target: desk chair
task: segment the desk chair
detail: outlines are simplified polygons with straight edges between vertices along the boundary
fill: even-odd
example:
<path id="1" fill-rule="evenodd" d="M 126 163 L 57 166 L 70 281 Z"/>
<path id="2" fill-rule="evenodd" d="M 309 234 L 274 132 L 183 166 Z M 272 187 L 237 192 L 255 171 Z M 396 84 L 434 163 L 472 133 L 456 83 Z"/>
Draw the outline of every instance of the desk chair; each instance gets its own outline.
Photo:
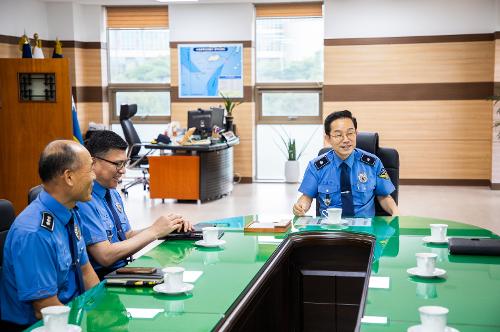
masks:
<path id="1" fill-rule="evenodd" d="M 379 138 L 378 133 L 364 132 L 358 132 L 357 137 L 357 142 L 356 147 L 358 148 L 376 155 L 381 161 L 384 167 L 387 171 L 396 190 L 391 195 L 397 204 L 398 203 L 399 181 L 399 155 L 397 150 L 390 148 L 379 147 Z M 377 199 L 375 199 L 375 214 L 378 216 L 387 216 L 389 215 L 380 205 Z M 318 154 L 318 156 L 331 150 L 331 147 L 321 148 Z M 320 217 L 319 208 L 319 203 L 316 199 L 316 215 Z"/>
<path id="2" fill-rule="evenodd" d="M 3 263 L 3 249 L 7 234 L 11 226 L 15 219 L 15 213 L 13 205 L 10 201 L 4 199 L 0 199 L 0 277 L 1 275 L 1 267 Z"/>
<path id="3" fill-rule="evenodd" d="M 30 189 L 28 195 L 28 204 L 29 204 L 34 200 L 37 198 L 41 191 L 42 191 L 43 187 L 41 184 Z"/>
<path id="4" fill-rule="evenodd" d="M 130 163 L 127 169 L 134 170 L 141 170 L 144 176 L 135 178 L 132 182 L 128 183 L 121 189 L 124 194 L 128 196 L 128 189 L 138 184 L 142 184 L 144 190 L 149 190 L 149 180 L 148 176 L 149 162 L 147 156 L 151 154 L 153 150 L 146 151 L 146 154 L 140 155 L 140 153 L 142 146 L 147 145 L 142 143 L 135 129 L 131 119 L 137 112 L 137 104 L 122 104 L 120 108 L 120 117 L 119 115 L 120 122 L 126 141 L 129 146 L 127 153 L 128 158 L 130 159 Z"/>

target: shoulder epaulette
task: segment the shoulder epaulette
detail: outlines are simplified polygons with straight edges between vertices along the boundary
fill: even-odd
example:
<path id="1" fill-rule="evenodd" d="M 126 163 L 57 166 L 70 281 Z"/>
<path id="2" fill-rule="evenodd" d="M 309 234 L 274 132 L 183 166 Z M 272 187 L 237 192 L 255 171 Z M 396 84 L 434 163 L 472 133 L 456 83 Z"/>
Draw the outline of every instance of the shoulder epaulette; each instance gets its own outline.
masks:
<path id="1" fill-rule="evenodd" d="M 363 162 L 371 166 L 374 166 L 375 164 L 376 159 L 374 157 L 364 154 L 363 154 L 360 159 Z"/>
<path id="2" fill-rule="evenodd" d="M 54 219 L 53 215 L 48 212 L 43 212 L 42 215 L 41 224 L 40 226 L 52 232 L 54 228 Z"/>
<path id="3" fill-rule="evenodd" d="M 317 170 L 319 170 L 321 169 L 330 163 L 330 161 L 326 155 L 314 162 L 314 164 Z"/>

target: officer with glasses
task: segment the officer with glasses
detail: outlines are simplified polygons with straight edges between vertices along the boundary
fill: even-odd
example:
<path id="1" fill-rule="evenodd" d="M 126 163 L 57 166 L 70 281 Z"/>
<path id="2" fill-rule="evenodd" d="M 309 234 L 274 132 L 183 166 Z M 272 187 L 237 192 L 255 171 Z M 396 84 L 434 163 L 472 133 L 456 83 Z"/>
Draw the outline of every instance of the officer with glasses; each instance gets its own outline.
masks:
<path id="1" fill-rule="evenodd" d="M 140 230 L 132 230 L 124 208 L 122 199 L 116 188 L 124 173 L 129 162 L 126 155 L 127 143 L 117 134 L 111 131 L 104 130 L 94 132 L 86 143 L 86 147 L 95 161 L 93 168 L 96 176 L 92 193 L 92 199 L 88 202 L 78 204 L 82 218 L 82 231 L 92 265 L 101 280 L 107 274 L 127 264 L 133 254 L 158 238 L 163 237 L 174 231 L 184 231 L 193 230 L 190 222 L 183 219 L 180 215 L 170 214 L 158 218 L 150 227 Z"/>
<path id="2" fill-rule="evenodd" d="M 376 196 L 383 209 L 392 215 L 399 215 L 398 208 L 394 200 L 390 195 L 395 189 L 387 173 L 378 157 L 361 149 L 356 149 L 357 122 L 350 111 L 345 110 L 329 114 L 324 122 L 325 138 L 331 145 L 333 149 L 309 162 L 299 190 L 302 194 L 292 208 L 295 216 L 303 216 L 310 209 L 313 198 L 318 198 L 321 214 L 330 207 L 342 208 L 342 217 L 373 217 L 375 213 L 375 205 L 374 200 Z"/>

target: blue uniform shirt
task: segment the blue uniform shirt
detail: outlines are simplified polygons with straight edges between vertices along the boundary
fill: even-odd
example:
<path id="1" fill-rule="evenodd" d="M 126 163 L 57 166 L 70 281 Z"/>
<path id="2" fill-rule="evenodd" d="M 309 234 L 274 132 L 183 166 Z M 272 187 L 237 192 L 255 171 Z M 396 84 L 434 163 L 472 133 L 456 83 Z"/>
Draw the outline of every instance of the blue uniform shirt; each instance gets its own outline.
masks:
<path id="1" fill-rule="evenodd" d="M 351 155 L 344 161 L 350 167 L 350 180 L 351 184 L 355 217 L 373 217 L 375 214 L 375 209 L 374 196 L 386 196 L 392 193 L 395 189 L 387 173 L 378 157 L 360 149 L 355 149 Z M 307 168 L 302 182 L 299 191 L 309 197 L 318 199 L 320 203 L 320 213 L 329 207 L 333 207 L 342 208 L 342 203 L 340 189 L 340 166 L 343 161 L 332 149 L 330 151 L 310 161 Z"/>
<path id="2" fill-rule="evenodd" d="M 112 243 L 120 242 L 116 229 L 112 213 L 109 209 L 105 198 L 106 188 L 101 185 L 96 181 L 94 181 L 92 199 L 88 202 L 79 202 L 77 204 L 80 209 L 80 214 L 82 218 L 82 232 L 87 246 L 104 241 L 108 241 Z M 112 204 L 119 218 L 124 233 L 127 233 L 131 228 L 123 206 L 123 202 L 119 193 L 114 189 L 110 189 Z M 119 260 L 108 268 L 115 269 L 126 265 L 126 260 Z M 95 270 L 98 270 L 103 267 L 98 263 L 90 255 L 90 261 Z"/>
<path id="3" fill-rule="evenodd" d="M 59 301 L 65 304 L 79 294 L 76 274 L 72 264 L 72 260 L 70 248 L 71 242 L 66 226 L 73 215 L 75 221 L 75 225 L 79 225 L 80 229 L 74 229 L 76 235 L 80 238 L 78 242 L 78 254 L 80 266 L 86 265 L 88 258 L 83 238 L 80 231 L 81 225 L 78 212 L 68 209 L 43 190 L 38 197 L 16 218 L 8 233 L 4 249 L 3 272 L 3 281 L 0 288 L 1 318 L 22 325 L 33 324 L 36 320 L 31 301 L 57 296 Z"/>

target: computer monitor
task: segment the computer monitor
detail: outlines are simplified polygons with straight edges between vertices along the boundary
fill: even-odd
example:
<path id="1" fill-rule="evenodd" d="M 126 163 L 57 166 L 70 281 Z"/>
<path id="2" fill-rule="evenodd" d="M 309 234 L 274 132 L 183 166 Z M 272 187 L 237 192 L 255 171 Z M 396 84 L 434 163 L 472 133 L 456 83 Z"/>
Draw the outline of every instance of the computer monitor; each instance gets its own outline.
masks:
<path id="1" fill-rule="evenodd" d="M 195 111 L 188 111 L 188 128 L 196 127 L 195 133 L 203 137 L 208 137 L 212 129 L 212 111 L 199 109 Z"/>
<path id="2" fill-rule="evenodd" d="M 224 127 L 224 116 L 225 112 L 224 108 L 216 107 L 211 107 L 210 110 L 212 113 L 212 126 L 218 126 L 218 127 L 223 129 Z"/>

